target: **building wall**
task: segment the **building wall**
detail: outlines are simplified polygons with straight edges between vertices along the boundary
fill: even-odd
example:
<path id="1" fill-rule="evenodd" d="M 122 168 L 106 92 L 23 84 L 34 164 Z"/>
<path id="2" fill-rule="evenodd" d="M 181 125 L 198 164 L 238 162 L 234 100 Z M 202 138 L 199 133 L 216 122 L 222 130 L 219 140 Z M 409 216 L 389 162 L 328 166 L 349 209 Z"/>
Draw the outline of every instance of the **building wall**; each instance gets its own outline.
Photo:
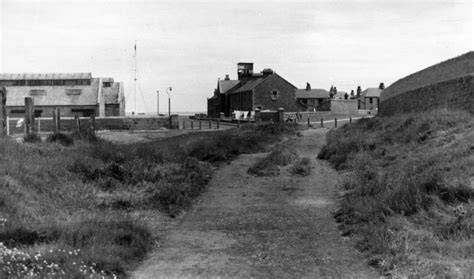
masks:
<path id="1" fill-rule="evenodd" d="M 172 116 L 172 121 L 167 117 L 132 118 L 128 117 L 119 117 L 97 118 L 95 120 L 96 130 L 156 130 L 163 127 L 172 128 L 177 128 L 178 122 L 176 116 Z M 54 123 L 52 118 L 42 119 L 35 119 L 34 130 L 38 133 L 38 129 L 42 132 L 54 132 Z M 60 124 L 62 132 L 71 132 L 77 129 L 75 119 L 71 118 L 66 119 L 62 119 Z M 9 124 L 10 130 L 10 134 L 24 133 L 24 126 L 16 128 L 17 120 L 10 119 Z M 92 126 L 90 118 L 80 118 L 80 123 L 81 129 L 88 129 Z"/>
<path id="2" fill-rule="evenodd" d="M 73 117 L 77 113 L 80 117 L 84 116 L 88 116 L 88 112 L 93 111 L 97 116 L 99 112 L 98 110 L 98 106 L 39 106 L 35 106 L 35 116 L 44 117 L 53 117 L 53 110 L 57 107 L 60 109 L 60 115 L 66 117 Z M 15 118 L 20 118 L 24 117 L 25 106 L 8 106 L 7 109 L 7 116 Z"/>
<path id="3" fill-rule="evenodd" d="M 336 114 L 357 114 L 358 112 L 358 104 L 357 100 L 331 100 L 331 113 Z"/>
<path id="4" fill-rule="evenodd" d="M 365 97 L 365 99 L 364 108 L 361 109 L 373 110 L 377 110 L 379 106 L 379 98 L 375 97 Z M 372 103 L 371 101 L 372 98 Z"/>
<path id="5" fill-rule="evenodd" d="M 397 113 L 407 113 L 417 111 L 424 111 L 441 108 L 465 110 L 474 113 L 474 75 L 471 75 L 451 80 L 427 86 L 406 92 L 402 93 L 397 93 L 395 96 L 385 99 L 380 103 L 379 114 L 384 115 L 391 115 Z"/>
<path id="6" fill-rule="evenodd" d="M 254 108 L 261 107 L 262 110 L 278 110 L 279 108 L 283 108 L 289 112 L 294 112 L 304 110 L 304 106 L 298 105 L 295 95 L 295 87 L 277 75 L 275 73 L 269 77 L 265 79 L 262 83 L 255 88 Z M 272 100 L 271 92 L 276 89 L 280 92 L 276 100 Z"/>
<path id="7" fill-rule="evenodd" d="M 254 101 L 253 99 L 254 95 L 252 91 L 244 91 L 246 92 L 233 93 L 228 95 L 230 106 L 230 112 L 237 110 L 246 111 L 250 111 L 254 110 L 254 106 L 253 105 Z"/>

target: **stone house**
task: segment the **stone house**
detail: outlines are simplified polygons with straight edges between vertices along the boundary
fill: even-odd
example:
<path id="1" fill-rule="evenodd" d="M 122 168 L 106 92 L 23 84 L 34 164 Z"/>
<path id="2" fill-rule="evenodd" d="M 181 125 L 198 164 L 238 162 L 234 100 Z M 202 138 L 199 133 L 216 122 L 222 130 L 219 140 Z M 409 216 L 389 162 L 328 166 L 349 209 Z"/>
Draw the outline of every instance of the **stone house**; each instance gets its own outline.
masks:
<path id="1" fill-rule="evenodd" d="M 234 110 L 243 111 L 252 111 L 256 109 L 267 110 L 277 110 L 282 107 L 287 111 L 298 111 L 302 110 L 302 106 L 298 103 L 295 95 L 296 87 L 286 80 L 270 69 L 265 69 L 259 73 L 253 73 L 253 63 L 238 63 L 237 80 L 224 79 L 224 83 L 218 82 L 218 88 L 214 91 L 214 96 L 208 99 L 208 116 L 213 117 L 218 117 L 220 112 L 229 117 Z"/>
<path id="2" fill-rule="evenodd" d="M 368 88 L 362 91 L 360 95 L 360 99 L 359 106 L 360 109 L 371 110 L 378 110 L 379 108 L 380 97 L 381 93 L 384 90 L 379 88 Z"/>
<path id="3" fill-rule="evenodd" d="M 0 86 L 6 87 L 7 93 L 7 114 L 11 117 L 22 117 L 24 114 L 24 101 L 25 97 L 32 97 L 35 107 L 35 117 L 51 117 L 53 109 L 56 107 L 60 108 L 61 116 L 73 116 L 77 114 L 80 116 L 86 116 L 95 115 L 100 117 L 115 116 L 125 116 L 125 100 L 123 83 L 119 82 L 115 82 L 113 78 L 93 78 L 91 73 L 26 73 L 20 74 L 0 73 Z"/>
<path id="4" fill-rule="evenodd" d="M 296 99 L 303 108 L 304 111 L 330 111 L 330 104 L 329 91 L 322 89 L 312 89 L 308 82 L 306 89 L 297 89 L 295 92 Z"/>

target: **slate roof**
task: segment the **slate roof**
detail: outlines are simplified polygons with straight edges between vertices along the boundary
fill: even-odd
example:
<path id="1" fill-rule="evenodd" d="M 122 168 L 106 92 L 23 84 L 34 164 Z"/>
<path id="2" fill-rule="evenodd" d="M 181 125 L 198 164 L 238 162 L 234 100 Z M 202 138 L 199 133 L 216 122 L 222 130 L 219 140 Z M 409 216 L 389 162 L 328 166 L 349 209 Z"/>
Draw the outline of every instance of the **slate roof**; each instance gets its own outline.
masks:
<path id="1" fill-rule="evenodd" d="M 380 98 L 380 97 L 382 90 L 378 88 L 368 88 L 361 92 L 361 96 L 366 97 L 376 97 Z"/>
<path id="2" fill-rule="evenodd" d="M 44 86 L 33 86 L 29 87 L 21 86 L 15 86 L 7 87 L 7 106 L 24 106 L 24 97 L 32 97 L 35 106 L 72 106 L 97 105 L 98 101 L 98 96 L 99 78 L 92 78 L 90 86 L 48 86 L 46 90 Z M 29 95 L 31 90 L 43 90 L 44 89 L 46 94 L 36 94 L 33 96 Z M 67 89 L 79 89 L 81 90 L 80 94 L 67 94 Z M 107 102 L 107 96 L 106 98 L 106 104 Z"/>
<path id="3" fill-rule="evenodd" d="M 323 89 L 313 89 L 309 90 L 303 89 L 297 89 L 295 92 L 296 99 L 297 98 L 301 99 L 320 98 L 329 98 L 329 93 L 327 90 Z"/>
<path id="4" fill-rule="evenodd" d="M 92 73 L 0 73 L 0 80 L 67 80 L 88 79 L 92 79 Z"/>
<path id="5" fill-rule="evenodd" d="M 226 92 L 234 87 L 240 83 L 240 81 L 238 80 L 219 80 L 218 83 L 219 93 L 226 93 Z"/>
<path id="6" fill-rule="evenodd" d="M 237 93 L 241 92 L 250 91 L 254 89 L 266 79 L 262 77 L 258 77 L 260 78 L 253 79 L 246 82 L 241 86 L 239 88 L 232 92 L 233 93 Z"/>

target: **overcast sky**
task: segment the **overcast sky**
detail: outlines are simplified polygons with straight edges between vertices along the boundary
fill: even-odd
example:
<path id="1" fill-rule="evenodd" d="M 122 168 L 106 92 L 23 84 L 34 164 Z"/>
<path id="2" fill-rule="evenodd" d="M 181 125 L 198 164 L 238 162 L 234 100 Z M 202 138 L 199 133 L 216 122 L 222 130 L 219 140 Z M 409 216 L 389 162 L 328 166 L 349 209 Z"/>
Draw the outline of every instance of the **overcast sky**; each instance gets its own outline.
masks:
<path id="1" fill-rule="evenodd" d="M 457 56 L 474 49 L 473 21 L 474 11 L 473 1 L 408 1 L 332 1 L 275 1 L 271 0 L 235 1 L 157 1 L 106 0 L 101 1 L 67 0 L 40 1 L 26 0 L 0 0 L 0 72 L 14 73 L 31 72 L 91 72 L 94 77 L 112 77 L 125 83 L 128 112 L 135 109 L 133 94 L 134 45 L 137 40 L 139 84 L 137 88 L 136 103 L 138 112 L 156 112 L 156 90 L 160 90 L 160 112 L 167 110 L 165 88 L 172 86 L 172 111 L 206 111 L 207 97 L 212 96 L 218 78 L 230 74 L 231 79 L 236 79 L 236 63 L 241 62 L 254 62 L 254 70 L 258 72 L 269 67 L 300 89 L 309 81 L 313 88 L 329 89 L 332 84 L 340 90 L 349 91 L 360 85 L 364 88 L 377 86 L 381 81 L 387 85 L 409 74 L 441 61 Z"/>

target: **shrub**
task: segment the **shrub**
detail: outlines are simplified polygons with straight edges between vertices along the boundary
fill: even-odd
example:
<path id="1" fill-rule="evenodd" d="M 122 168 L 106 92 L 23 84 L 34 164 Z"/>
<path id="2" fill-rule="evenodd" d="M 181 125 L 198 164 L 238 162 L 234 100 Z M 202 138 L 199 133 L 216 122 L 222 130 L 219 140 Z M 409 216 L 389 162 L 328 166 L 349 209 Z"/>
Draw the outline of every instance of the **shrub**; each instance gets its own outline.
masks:
<path id="1" fill-rule="evenodd" d="M 29 134 L 24 136 L 23 138 L 25 142 L 35 143 L 40 142 L 41 142 L 41 140 L 40 136 L 39 136 L 35 133 L 31 133 Z"/>
<path id="2" fill-rule="evenodd" d="M 294 175 L 306 176 L 310 175 L 311 171 L 311 162 L 309 158 L 305 157 L 304 157 L 295 162 L 291 169 L 291 173 Z"/>
<path id="3" fill-rule="evenodd" d="M 47 137 L 47 142 L 57 142 L 65 146 L 71 146 L 74 142 L 73 138 L 65 134 L 61 133 L 53 133 Z"/>
<path id="4" fill-rule="evenodd" d="M 284 166 L 288 164 L 294 160 L 297 156 L 294 151 L 289 149 L 285 147 L 279 147 L 273 151 L 268 155 L 258 160 L 248 169 L 248 173 L 253 174 L 259 176 L 270 176 L 274 175 L 278 173 L 278 166 Z"/>

